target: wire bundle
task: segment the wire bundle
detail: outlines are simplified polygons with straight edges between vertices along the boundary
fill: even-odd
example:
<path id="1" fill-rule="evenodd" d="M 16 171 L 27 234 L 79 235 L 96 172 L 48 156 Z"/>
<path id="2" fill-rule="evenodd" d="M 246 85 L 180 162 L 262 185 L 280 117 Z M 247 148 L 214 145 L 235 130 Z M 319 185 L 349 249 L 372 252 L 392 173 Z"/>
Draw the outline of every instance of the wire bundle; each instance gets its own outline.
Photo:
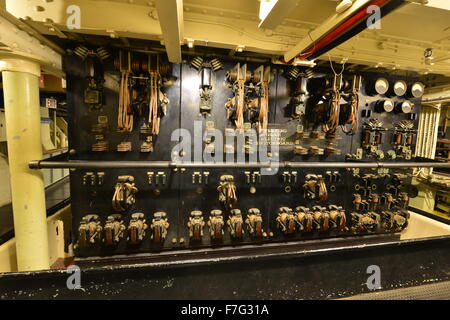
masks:
<path id="1" fill-rule="evenodd" d="M 339 215 L 340 220 L 339 229 L 342 230 L 346 230 L 347 227 L 346 216 L 344 212 L 340 212 Z"/>
<path id="2" fill-rule="evenodd" d="M 134 194 L 139 190 L 132 184 L 128 182 L 118 182 L 115 187 L 115 191 L 113 195 L 112 202 L 112 206 L 115 211 L 121 212 L 125 211 L 127 206 L 134 204 L 135 200 Z"/>
<path id="3" fill-rule="evenodd" d="M 330 104 L 330 108 L 331 108 L 329 117 L 326 123 L 324 124 L 323 124 L 322 128 L 325 133 L 334 134 L 339 125 L 340 105 L 340 94 L 338 89 L 333 89 L 332 96 Z"/>
<path id="4" fill-rule="evenodd" d="M 129 82 L 129 72 L 121 72 L 121 78 L 119 96 L 118 121 L 118 132 L 131 132 L 133 128 L 133 113 L 131 108 L 130 97 L 130 92 L 128 84 Z"/>
<path id="5" fill-rule="evenodd" d="M 347 134 L 348 135 L 352 135 L 356 133 L 358 126 L 358 116 L 359 100 L 359 96 L 357 90 L 353 90 L 352 96 L 352 100 L 350 114 L 347 120 L 344 125 L 341 126 L 343 132 Z M 351 124 L 350 128 L 348 128 L 347 124 Z"/>
<path id="6" fill-rule="evenodd" d="M 263 80 L 262 85 L 262 91 L 260 110 L 258 120 L 259 120 L 258 125 L 258 131 L 265 130 L 267 129 L 268 125 L 268 110 L 269 106 L 268 103 L 269 91 L 268 82 Z M 262 124 L 261 126 L 261 122 L 262 120 Z"/>
<path id="7" fill-rule="evenodd" d="M 149 106 L 149 124 L 151 128 L 151 133 L 154 135 L 158 135 L 160 130 L 160 115 L 158 109 L 158 74 L 152 70 L 150 73 L 150 92 L 149 99 L 150 97 Z"/>
<path id="8" fill-rule="evenodd" d="M 224 203 L 226 208 L 229 209 L 233 208 L 233 207 L 237 200 L 236 189 L 236 188 L 235 184 L 231 181 L 225 181 L 227 182 L 223 182 L 219 185 L 218 190 L 220 192 L 219 196 L 219 200 Z"/>
<path id="9" fill-rule="evenodd" d="M 326 185 L 323 178 L 322 178 L 318 180 L 319 186 L 319 201 L 321 202 L 325 202 L 328 198 L 328 193 Z"/>
<path id="10" fill-rule="evenodd" d="M 236 117 L 236 121 L 235 121 L 237 130 L 238 129 L 243 129 L 244 125 L 244 81 L 246 80 L 240 79 L 236 81 L 238 86 L 237 91 L 237 98 Z"/>
<path id="11" fill-rule="evenodd" d="M 339 125 L 340 107 L 340 93 L 339 90 L 341 89 L 336 87 L 336 78 L 341 77 L 345 69 L 345 62 L 347 59 L 344 60 L 341 71 L 338 74 L 335 70 L 332 63 L 330 55 L 328 53 L 328 57 L 330 64 L 330 66 L 333 72 L 335 77 L 335 81 L 334 86 L 332 93 L 331 106 L 330 115 L 326 123 L 322 127 L 324 132 L 332 135 L 334 134 Z"/>

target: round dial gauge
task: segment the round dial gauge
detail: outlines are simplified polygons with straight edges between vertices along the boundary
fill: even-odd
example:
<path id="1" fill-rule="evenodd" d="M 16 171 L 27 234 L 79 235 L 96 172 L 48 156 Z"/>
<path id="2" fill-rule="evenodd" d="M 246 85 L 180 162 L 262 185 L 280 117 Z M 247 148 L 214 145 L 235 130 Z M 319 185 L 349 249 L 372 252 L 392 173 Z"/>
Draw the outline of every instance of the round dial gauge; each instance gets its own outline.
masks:
<path id="1" fill-rule="evenodd" d="M 412 110 L 413 106 L 411 102 L 409 101 L 405 101 L 400 104 L 400 108 L 403 113 L 410 113 Z"/>
<path id="2" fill-rule="evenodd" d="M 395 82 L 393 87 L 394 93 L 398 96 L 402 96 L 406 93 L 407 89 L 407 85 L 405 81 L 401 80 Z"/>
<path id="3" fill-rule="evenodd" d="M 418 81 L 411 86 L 411 93 L 414 98 L 421 98 L 424 93 L 424 85 Z"/>
<path id="4" fill-rule="evenodd" d="M 389 83 L 387 79 L 383 78 L 378 78 L 375 83 L 375 91 L 379 94 L 384 94 L 388 91 L 389 87 Z"/>
<path id="5" fill-rule="evenodd" d="M 386 112 L 392 112 L 394 108 L 394 102 L 390 99 L 388 99 L 383 102 L 383 110 Z"/>

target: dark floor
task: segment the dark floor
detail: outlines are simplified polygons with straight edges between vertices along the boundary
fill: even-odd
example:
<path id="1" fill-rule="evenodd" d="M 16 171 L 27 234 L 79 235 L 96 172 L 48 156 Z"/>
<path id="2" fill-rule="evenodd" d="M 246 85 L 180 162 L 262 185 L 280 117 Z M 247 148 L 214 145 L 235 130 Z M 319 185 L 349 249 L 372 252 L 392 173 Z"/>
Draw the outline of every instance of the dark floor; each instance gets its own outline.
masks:
<path id="1" fill-rule="evenodd" d="M 60 209 L 67 205 L 70 201 L 70 188 L 69 177 L 66 177 L 46 188 L 46 197 L 47 217 L 53 214 Z M 0 245 L 4 243 L 14 237 L 13 222 L 13 213 L 12 206 L 13 205 L 10 204 L 0 207 Z"/>
<path id="2" fill-rule="evenodd" d="M 380 291 L 352 296 L 341 299 L 342 300 L 450 300 L 450 280 L 445 282 L 435 283 L 392 290 Z"/>
<path id="3" fill-rule="evenodd" d="M 66 287 L 67 273 L 63 270 L 52 270 L 31 275 L 17 274 L 0 274 L 0 284 L 3 294 L 0 298 L 22 298 L 23 288 L 27 288 L 27 297 L 42 298 L 128 298 L 158 299 L 163 298 L 209 298 L 208 291 L 214 292 L 215 298 L 230 299 L 273 299 L 272 293 L 283 299 L 331 299 L 346 296 L 345 300 L 428 300 L 433 299 L 450 300 L 450 278 L 449 239 L 442 238 L 418 241 L 393 242 L 382 246 L 353 246 L 348 249 L 342 248 L 332 252 L 319 252 L 315 254 L 298 253 L 293 255 L 274 257 L 244 258 L 219 263 L 215 260 L 202 263 L 196 258 L 196 264 L 191 265 L 192 260 L 187 261 L 185 266 L 177 262 L 173 268 L 167 262 L 161 266 L 151 263 L 124 265 L 111 265 L 108 273 L 103 267 L 89 268 L 78 262 L 83 271 L 83 290 L 69 291 Z M 51 215 L 69 203 L 70 197 L 69 179 L 66 178 L 46 189 L 47 214 Z M 387 288 L 397 287 L 398 289 L 356 294 L 363 291 L 367 275 L 365 271 L 370 264 L 379 265 L 387 275 L 383 280 Z M 0 244 L 14 237 L 13 228 L 12 209 L 11 205 L 0 208 Z M 200 282 L 204 284 L 204 288 L 193 296 L 190 289 Z M 334 270 L 342 270 L 341 276 L 337 277 Z M 59 267 L 63 268 L 67 266 L 67 261 L 63 261 Z M 216 272 L 209 272 L 213 266 Z M 270 261 L 257 261 L 266 258 Z"/>

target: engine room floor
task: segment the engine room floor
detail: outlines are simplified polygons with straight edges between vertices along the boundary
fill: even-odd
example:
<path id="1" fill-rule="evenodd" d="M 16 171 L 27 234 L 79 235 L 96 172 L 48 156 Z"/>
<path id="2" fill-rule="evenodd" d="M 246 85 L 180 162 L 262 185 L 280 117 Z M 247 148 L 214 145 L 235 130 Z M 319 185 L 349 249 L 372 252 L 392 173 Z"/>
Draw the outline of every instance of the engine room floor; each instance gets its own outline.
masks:
<path id="1" fill-rule="evenodd" d="M 382 291 L 378 291 L 371 293 L 357 295 L 344 298 L 337 300 L 446 300 L 450 299 L 450 281 L 444 281 L 446 282 L 435 283 L 391 290 Z"/>
<path id="2" fill-rule="evenodd" d="M 47 217 L 52 215 L 65 206 L 70 203 L 70 184 L 69 177 L 65 177 L 51 185 L 45 191 L 46 197 Z M 0 207 L 0 245 L 6 242 L 14 237 L 13 222 L 13 212 L 11 203 Z"/>

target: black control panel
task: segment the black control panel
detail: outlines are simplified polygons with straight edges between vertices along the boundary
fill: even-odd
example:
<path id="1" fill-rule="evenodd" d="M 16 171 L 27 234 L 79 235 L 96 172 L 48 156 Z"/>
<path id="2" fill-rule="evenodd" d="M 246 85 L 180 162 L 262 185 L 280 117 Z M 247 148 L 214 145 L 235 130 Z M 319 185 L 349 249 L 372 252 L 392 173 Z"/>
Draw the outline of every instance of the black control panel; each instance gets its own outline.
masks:
<path id="1" fill-rule="evenodd" d="M 270 65 L 202 57 L 186 57 L 183 64 L 169 64 L 163 56 L 113 50 L 107 58 L 93 54 L 82 58 L 74 54 L 65 56 L 69 112 L 70 156 L 71 160 L 113 161 L 118 163 L 117 168 L 76 169 L 71 171 L 71 185 L 73 232 L 76 255 L 93 256 L 190 248 L 231 246 L 399 232 L 408 226 L 408 200 L 415 192 L 411 184 L 412 169 L 324 167 L 322 163 L 413 162 L 423 86 L 418 80 L 383 74 L 334 74 L 332 70 L 318 70 L 282 65 Z M 149 161 L 149 168 L 122 168 L 120 163 Z M 310 167 L 295 168 L 285 163 L 311 163 Z M 178 164 L 170 166 L 150 166 L 157 162 Z M 183 163 L 198 164 L 183 167 Z M 261 163 L 271 163 L 269 169 Z"/>

